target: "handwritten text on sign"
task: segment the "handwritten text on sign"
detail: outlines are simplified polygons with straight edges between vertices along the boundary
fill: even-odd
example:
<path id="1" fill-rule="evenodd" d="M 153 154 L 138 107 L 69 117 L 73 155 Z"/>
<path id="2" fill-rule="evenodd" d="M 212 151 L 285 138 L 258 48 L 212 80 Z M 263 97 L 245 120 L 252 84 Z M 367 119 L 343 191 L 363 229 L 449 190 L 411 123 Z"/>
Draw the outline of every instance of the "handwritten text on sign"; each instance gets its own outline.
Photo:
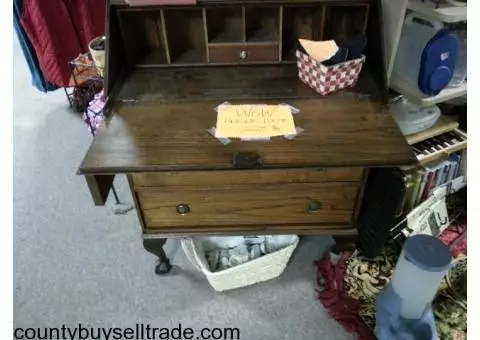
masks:
<path id="1" fill-rule="evenodd" d="M 231 105 L 227 106 L 223 106 L 218 109 L 216 131 L 216 137 L 230 137 L 235 138 L 258 137 L 265 137 L 287 135 L 296 133 L 292 114 L 288 106 L 280 105 Z"/>

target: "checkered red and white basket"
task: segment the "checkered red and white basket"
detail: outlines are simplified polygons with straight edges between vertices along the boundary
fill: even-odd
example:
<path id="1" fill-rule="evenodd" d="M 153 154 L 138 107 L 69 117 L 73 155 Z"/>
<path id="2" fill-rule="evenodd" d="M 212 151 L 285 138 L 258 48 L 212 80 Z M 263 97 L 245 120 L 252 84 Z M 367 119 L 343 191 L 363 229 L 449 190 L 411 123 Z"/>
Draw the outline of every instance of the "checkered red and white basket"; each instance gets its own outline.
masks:
<path id="1" fill-rule="evenodd" d="M 296 52 L 298 71 L 298 75 L 301 81 L 319 93 L 325 95 L 345 88 L 354 87 L 357 81 L 365 59 L 364 55 L 360 58 L 351 60 L 331 66 L 326 66 L 298 50 Z"/>

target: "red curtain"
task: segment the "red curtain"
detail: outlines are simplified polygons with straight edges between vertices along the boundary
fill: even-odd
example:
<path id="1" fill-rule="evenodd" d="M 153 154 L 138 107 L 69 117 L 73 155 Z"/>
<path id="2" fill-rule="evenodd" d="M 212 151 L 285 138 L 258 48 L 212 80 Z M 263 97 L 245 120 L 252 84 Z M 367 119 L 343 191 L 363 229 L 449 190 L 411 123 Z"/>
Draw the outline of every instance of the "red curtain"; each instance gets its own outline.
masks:
<path id="1" fill-rule="evenodd" d="M 88 42 L 97 36 L 104 35 L 105 27 L 105 20 L 106 0 L 24 0 L 21 18 L 21 24 L 27 35 L 36 53 L 40 67 L 47 81 L 61 87 L 68 86 L 70 76 L 69 61 L 75 58 L 80 54 L 88 51 Z"/>

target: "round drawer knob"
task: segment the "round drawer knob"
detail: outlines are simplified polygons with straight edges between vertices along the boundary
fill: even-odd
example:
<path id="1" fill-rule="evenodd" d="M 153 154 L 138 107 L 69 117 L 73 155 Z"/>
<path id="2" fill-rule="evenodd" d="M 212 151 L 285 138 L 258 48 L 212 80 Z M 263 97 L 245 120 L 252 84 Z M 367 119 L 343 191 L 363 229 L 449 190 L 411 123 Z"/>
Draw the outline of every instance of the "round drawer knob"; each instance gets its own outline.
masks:
<path id="1" fill-rule="evenodd" d="M 314 213 L 320 210 L 321 208 L 321 203 L 318 201 L 312 201 L 308 204 L 307 209 L 308 213 Z"/>
<path id="2" fill-rule="evenodd" d="M 185 215 L 189 213 L 190 211 L 190 209 L 188 205 L 186 204 L 181 204 L 176 206 L 176 212 L 181 215 Z"/>
<path id="3" fill-rule="evenodd" d="M 247 57 L 248 55 L 246 51 L 241 51 L 239 57 L 240 55 L 240 59 L 244 60 L 248 58 Z"/>

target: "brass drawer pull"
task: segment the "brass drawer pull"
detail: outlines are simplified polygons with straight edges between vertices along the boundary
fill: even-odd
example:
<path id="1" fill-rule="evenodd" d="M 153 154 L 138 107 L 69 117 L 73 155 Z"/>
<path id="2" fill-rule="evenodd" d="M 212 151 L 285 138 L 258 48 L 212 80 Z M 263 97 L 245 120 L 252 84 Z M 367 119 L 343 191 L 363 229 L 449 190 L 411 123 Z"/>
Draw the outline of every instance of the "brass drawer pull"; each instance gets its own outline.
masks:
<path id="1" fill-rule="evenodd" d="M 321 208 L 321 203 L 318 201 L 312 201 L 308 204 L 307 209 L 308 213 L 314 213 L 320 210 Z"/>
<path id="2" fill-rule="evenodd" d="M 190 211 L 190 206 L 189 208 L 188 204 L 180 204 L 176 206 L 176 212 L 182 216 L 188 214 Z"/>
<path id="3" fill-rule="evenodd" d="M 240 52 L 239 56 L 241 60 L 246 60 L 248 56 L 248 55 L 247 51 L 244 51 L 244 50 Z"/>

